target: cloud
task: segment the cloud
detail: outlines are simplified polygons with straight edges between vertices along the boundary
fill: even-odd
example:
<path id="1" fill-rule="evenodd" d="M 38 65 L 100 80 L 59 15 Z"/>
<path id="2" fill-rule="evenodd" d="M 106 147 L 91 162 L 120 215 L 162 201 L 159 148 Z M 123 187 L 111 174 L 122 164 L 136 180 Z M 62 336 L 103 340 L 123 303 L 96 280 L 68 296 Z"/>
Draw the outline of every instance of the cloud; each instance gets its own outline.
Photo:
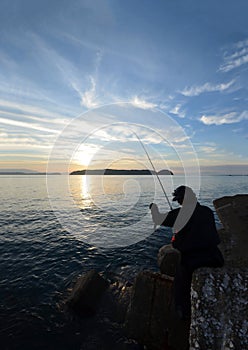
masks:
<path id="1" fill-rule="evenodd" d="M 185 111 L 181 110 L 182 105 L 181 104 L 177 104 L 177 105 L 173 107 L 170 111 L 170 113 L 177 115 L 181 118 L 184 118 L 185 116 Z"/>
<path id="2" fill-rule="evenodd" d="M 24 151 L 23 153 L 19 152 L 7 153 L 6 154 L 2 153 L 0 154 L 0 158 L 3 159 L 7 158 L 7 161 L 9 161 L 9 159 L 14 157 L 15 158 L 19 159 L 22 158 L 22 161 L 20 162 L 23 162 L 23 159 L 27 158 L 31 158 L 35 160 L 42 159 L 47 160 L 48 156 L 47 154 L 39 154 L 38 155 L 37 150 L 35 154 L 33 153 L 27 153 L 24 149 Z"/>
<path id="3" fill-rule="evenodd" d="M 229 53 L 228 51 L 224 53 L 224 63 L 220 66 L 219 71 L 226 72 L 228 72 L 243 65 L 248 63 L 248 39 L 242 41 L 240 41 L 231 47 Z"/>
<path id="4" fill-rule="evenodd" d="M 125 124 L 118 124 L 120 125 L 109 126 L 103 129 L 102 128 L 98 130 L 94 133 L 94 137 L 95 137 L 99 140 L 106 142 L 119 142 L 123 143 L 128 142 L 133 142 L 133 141 L 137 142 L 137 138 L 133 132 L 134 127 L 130 128 Z M 137 132 L 140 136 L 144 142 L 152 142 L 152 139 L 149 131 L 147 132 L 143 130 L 139 130 L 137 131 L 135 127 L 135 132 Z M 154 141 L 157 143 L 157 139 L 153 134 Z"/>
<path id="5" fill-rule="evenodd" d="M 59 97 L 59 101 L 55 100 L 51 91 L 43 89 L 33 81 L 32 83 L 26 76 L 22 77 L 15 73 L 14 81 L 0 76 L 0 93 L 1 97 L 0 102 L 0 109 L 16 110 L 21 111 L 27 114 L 33 114 L 48 117 L 50 120 L 55 119 L 64 119 L 69 116 L 76 115 L 81 109 L 73 105 L 67 105 L 64 100 Z"/>
<path id="6" fill-rule="evenodd" d="M 139 96 L 134 96 L 130 101 L 133 106 L 144 109 L 153 109 L 157 107 L 157 105 L 153 103 L 147 101 L 138 97 Z"/>
<path id="7" fill-rule="evenodd" d="M 91 76 L 90 77 L 90 81 L 91 85 L 90 89 L 82 93 L 79 92 L 81 96 L 81 105 L 84 106 L 89 109 L 97 107 L 99 104 L 98 100 L 97 102 L 96 89 L 96 83 L 95 79 Z"/>
<path id="8" fill-rule="evenodd" d="M 216 147 L 214 146 L 201 146 L 200 148 L 199 146 L 199 150 L 205 153 L 207 153 L 207 154 L 216 152 Z"/>
<path id="9" fill-rule="evenodd" d="M 125 124 L 119 124 L 100 129 L 96 131 L 91 137 L 95 142 L 103 142 L 134 143 L 140 147 L 140 142 L 134 132 L 136 133 L 143 144 L 147 146 L 152 145 L 164 146 L 172 148 L 184 149 L 184 150 L 189 148 L 190 137 L 181 131 L 180 127 L 174 127 L 170 126 L 167 130 L 157 130 L 157 132 L 151 129 L 141 128 L 137 125 L 137 126 L 132 125 L 131 129 Z M 123 146 L 119 147 L 122 151 Z"/>
<path id="10" fill-rule="evenodd" d="M 89 76 L 90 84 L 90 88 L 86 90 L 82 88 L 83 84 L 85 85 L 85 76 L 83 75 L 81 70 L 77 69 L 75 65 L 70 61 L 60 54 L 46 43 L 37 35 L 32 33 L 31 36 L 37 48 L 45 60 L 45 64 L 49 63 L 56 68 L 69 88 L 76 92 L 80 99 L 80 104 L 87 108 L 91 108 L 95 107 L 100 104 L 96 100 L 96 77 L 98 73 L 99 66 L 101 62 L 102 58 L 102 51 L 98 50 L 96 53 L 93 63 L 93 74 Z"/>
<path id="11" fill-rule="evenodd" d="M 181 94 L 185 96 L 197 96 L 203 93 L 210 92 L 222 92 L 228 89 L 235 81 L 236 80 L 231 80 L 230 82 L 226 83 L 217 84 L 215 85 L 208 82 L 200 86 L 186 87 L 184 90 L 180 91 Z"/>
<path id="12" fill-rule="evenodd" d="M 7 54 L 1 50 L 0 53 L 0 62 L 3 67 L 4 65 L 4 67 L 12 70 L 17 68 L 18 66 L 17 62 L 16 62 Z"/>
<path id="13" fill-rule="evenodd" d="M 245 111 L 239 114 L 237 112 L 233 112 L 222 115 L 217 115 L 207 116 L 203 115 L 200 119 L 201 122 L 206 125 L 219 125 L 236 123 L 240 122 L 244 120 L 248 120 L 248 111 Z"/>
<path id="14" fill-rule="evenodd" d="M 27 122 L 20 121 L 3 118 L 0 117 L 0 124 L 6 124 L 12 126 L 16 126 L 18 127 L 32 129 L 40 131 L 45 131 L 45 132 L 57 134 L 58 132 L 58 130 L 54 130 L 50 128 L 48 128 L 38 125 L 31 124 Z"/>
<path id="15" fill-rule="evenodd" d="M 248 52 L 247 55 L 244 55 L 233 60 L 229 58 L 220 68 L 220 71 L 227 72 L 247 63 L 248 63 Z"/>
<path id="16" fill-rule="evenodd" d="M 94 67 L 94 75 L 90 75 L 89 77 L 90 85 L 89 89 L 85 91 L 83 91 L 79 88 L 78 83 L 76 80 L 71 82 L 71 85 L 75 91 L 79 94 L 81 100 L 80 103 L 83 106 L 89 109 L 94 108 L 100 105 L 100 101 L 98 101 L 97 92 L 96 94 L 97 86 L 97 78 L 99 67 L 100 66 L 103 54 L 101 50 L 97 50 L 96 57 Z"/>
<path id="17" fill-rule="evenodd" d="M 25 104 L 13 101 L 6 100 L 0 99 L 0 109 L 2 106 L 2 108 L 10 110 L 17 110 L 27 114 L 32 114 L 32 115 L 48 117 L 51 121 L 51 118 L 57 118 L 57 120 L 62 120 L 63 115 L 59 113 L 55 113 L 53 112 L 38 106 L 34 106 L 29 104 Z M 64 122 L 69 121 L 69 119 L 63 119 Z"/>
<path id="18" fill-rule="evenodd" d="M 69 123 L 70 121 L 70 119 L 62 118 L 58 118 L 50 119 L 42 117 L 36 117 L 36 116 L 19 113 L 18 113 L 3 111 L 0 110 L 0 117 L 5 117 L 9 116 L 10 118 L 14 118 L 14 120 L 16 120 L 15 118 L 22 119 L 22 121 L 24 121 L 23 119 L 27 119 L 29 123 L 34 122 L 34 123 L 39 122 L 40 122 L 44 125 L 49 126 L 50 124 L 57 125 L 58 129 L 61 129 L 61 126 L 63 126 Z"/>
<path id="19" fill-rule="evenodd" d="M 17 135 L 8 134 L 7 132 L 3 131 L 0 130 L 0 147 L 1 151 L 8 150 L 17 149 L 18 146 L 18 151 L 22 150 L 26 150 L 28 151 L 36 149 L 50 149 L 52 146 L 52 141 L 54 141 L 48 138 L 50 137 L 45 136 L 39 137 L 39 138 L 28 135 L 26 133 L 22 134 L 18 133 Z"/>

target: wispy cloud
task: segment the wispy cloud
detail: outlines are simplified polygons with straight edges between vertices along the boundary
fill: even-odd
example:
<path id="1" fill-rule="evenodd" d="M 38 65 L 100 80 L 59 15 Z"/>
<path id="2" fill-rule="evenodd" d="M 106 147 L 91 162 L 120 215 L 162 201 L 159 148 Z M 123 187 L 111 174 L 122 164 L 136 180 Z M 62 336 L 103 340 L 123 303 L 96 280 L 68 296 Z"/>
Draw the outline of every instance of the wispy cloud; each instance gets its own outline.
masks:
<path id="1" fill-rule="evenodd" d="M 28 151 L 36 149 L 50 149 L 52 146 L 53 140 L 50 139 L 48 135 L 39 137 L 40 138 L 34 137 L 30 135 L 18 133 L 17 135 L 9 133 L 9 135 L 7 132 L 0 130 L 0 147 L 1 151 L 17 149 L 17 145 L 18 146 L 18 150 L 24 150 Z"/>
<path id="2" fill-rule="evenodd" d="M 248 63 L 248 39 L 245 40 L 241 41 L 240 41 L 234 45 L 227 51 L 224 54 L 224 63 L 220 66 L 219 71 L 226 72 L 228 72 L 243 65 Z"/>
<path id="3" fill-rule="evenodd" d="M 38 106 L 34 106 L 30 104 L 25 104 L 15 101 L 6 100 L 0 99 L 0 110 L 2 107 L 2 111 L 5 110 L 12 110 L 19 111 L 26 114 L 27 115 L 34 115 L 43 117 L 56 118 L 58 122 L 59 119 L 60 120 L 69 121 L 68 117 L 67 119 L 63 114 L 53 112 L 44 108 Z"/>
<path id="4" fill-rule="evenodd" d="M 14 120 L 9 119 L 0 117 L 0 124 L 10 125 L 11 126 L 15 126 L 23 128 L 31 129 L 56 134 L 58 133 L 58 130 L 56 130 L 44 127 L 39 125 L 31 124 L 27 122 L 20 121 Z"/>
<path id="5" fill-rule="evenodd" d="M 45 60 L 49 60 L 49 64 L 51 64 L 56 67 L 59 72 L 69 88 L 76 92 L 80 99 L 80 105 L 89 109 L 94 108 L 101 103 L 97 100 L 97 80 L 98 70 L 102 59 L 103 53 L 100 49 L 95 53 L 95 57 L 93 57 L 93 62 L 92 73 L 85 76 L 85 74 L 83 75 L 81 70 L 80 70 L 70 61 L 64 56 L 58 53 L 55 49 L 51 47 L 39 37 L 33 34 L 31 36 L 33 39 L 35 44 L 39 50 L 42 54 Z M 85 88 L 88 84 L 88 86 L 85 90 Z"/>
<path id="6" fill-rule="evenodd" d="M 214 125 L 231 124 L 240 122 L 244 120 L 248 120 L 248 111 L 244 111 L 241 113 L 233 112 L 222 115 L 217 115 L 207 116 L 203 115 L 200 119 L 201 122 L 206 125 Z"/>
<path id="7" fill-rule="evenodd" d="M 170 126 L 165 130 L 164 129 L 160 130 L 156 129 L 156 133 L 153 129 L 147 128 L 141 128 L 137 125 L 138 126 L 133 125 L 131 128 L 127 125 L 123 124 L 119 124 L 103 129 L 98 130 L 92 135 L 92 139 L 96 142 L 116 142 L 125 143 L 129 142 L 136 143 L 140 146 L 139 141 L 137 137 L 134 132 L 138 135 L 140 140 L 147 145 L 163 145 L 171 147 L 182 148 L 189 148 L 190 137 L 184 133 L 180 127 Z"/>
<path id="8" fill-rule="evenodd" d="M 157 105 L 155 103 L 149 102 L 144 99 L 137 97 L 139 96 L 135 96 L 133 97 L 132 97 L 130 101 L 133 106 L 144 109 L 153 109 L 157 107 Z"/>
<path id="9" fill-rule="evenodd" d="M 200 146 L 199 149 L 200 151 L 208 154 L 216 152 L 216 149 L 218 149 L 214 146 Z"/>
<path id="10" fill-rule="evenodd" d="M 99 129 L 99 130 L 95 132 L 94 137 L 95 137 L 99 140 L 109 142 L 109 141 L 114 142 L 119 142 L 123 143 L 128 142 L 138 142 L 137 138 L 133 132 L 133 130 L 137 133 L 144 143 L 152 143 L 156 144 L 161 142 L 156 135 L 148 130 L 140 129 L 137 127 L 132 126 L 132 128 L 131 129 L 128 125 L 122 124 L 114 126 L 109 126 L 108 128 L 104 129 Z"/>
<path id="11" fill-rule="evenodd" d="M 214 85 L 214 84 L 208 82 L 200 86 L 197 86 L 187 87 L 181 91 L 180 92 L 182 95 L 187 96 L 197 96 L 203 93 L 212 92 L 222 92 L 226 90 L 234 84 L 235 80 L 231 80 L 230 82 L 217 84 Z"/>
<path id="12" fill-rule="evenodd" d="M 8 69 L 16 69 L 18 66 L 17 62 L 14 60 L 7 54 L 1 50 L 0 53 L 0 61 L 1 65 L 5 66 Z"/>
<path id="13" fill-rule="evenodd" d="M 80 99 L 80 104 L 84 107 L 88 108 L 89 109 L 97 107 L 100 103 L 100 102 L 97 95 L 97 78 L 99 67 L 101 63 L 103 52 L 99 49 L 96 54 L 94 65 L 94 71 L 92 75 L 89 75 L 88 82 L 89 80 L 89 87 L 88 89 L 83 91 L 78 85 L 78 82 L 75 80 L 71 82 L 71 85 L 75 91 L 79 94 L 81 101 Z"/>
<path id="14" fill-rule="evenodd" d="M 177 105 L 173 107 L 170 111 L 170 113 L 174 114 L 180 117 L 180 118 L 184 118 L 185 116 L 185 112 L 186 111 L 182 110 L 182 106 L 181 104 L 177 104 Z"/>
<path id="15" fill-rule="evenodd" d="M 40 154 L 36 151 L 35 155 L 34 153 L 27 153 L 24 149 L 24 152 L 22 149 L 22 151 L 18 153 L 19 152 L 12 152 L 4 154 L 5 153 L 1 153 L 0 157 L 1 159 L 5 159 L 5 157 L 8 161 L 10 158 L 21 159 L 22 159 L 21 162 L 23 162 L 23 159 L 27 158 L 32 158 L 33 160 L 37 160 L 42 159 L 47 160 L 48 156 L 47 154 Z"/>
<path id="16" fill-rule="evenodd" d="M 91 86 L 88 90 L 81 94 L 81 105 L 84 106 L 89 109 L 92 108 L 96 107 L 99 103 L 97 100 L 96 91 L 96 82 L 94 78 L 95 77 L 90 76 L 90 82 Z"/>
<path id="17" fill-rule="evenodd" d="M 3 117 L 9 117 L 14 119 L 12 120 L 16 120 L 17 119 L 23 121 L 27 120 L 30 123 L 36 123 L 38 122 L 47 127 L 51 125 L 57 125 L 58 130 L 62 128 L 60 127 L 63 126 L 69 123 L 70 120 L 65 118 L 60 118 L 50 119 L 42 117 L 38 117 L 31 115 L 26 114 L 18 113 L 3 111 L 0 110 L 0 116 Z"/>

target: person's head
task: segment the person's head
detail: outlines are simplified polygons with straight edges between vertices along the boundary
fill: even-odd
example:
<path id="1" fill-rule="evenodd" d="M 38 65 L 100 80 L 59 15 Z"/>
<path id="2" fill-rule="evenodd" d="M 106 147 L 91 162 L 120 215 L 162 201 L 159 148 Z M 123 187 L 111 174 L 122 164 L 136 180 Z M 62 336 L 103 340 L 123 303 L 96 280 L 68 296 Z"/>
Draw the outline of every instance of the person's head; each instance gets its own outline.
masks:
<path id="1" fill-rule="evenodd" d="M 196 196 L 192 189 L 189 187 L 184 185 L 180 185 L 182 186 L 177 187 L 172 194 L 173 196 L 173 201 L 177 201 L 181 206 L 184 200 L 185 199 L 187 203 L 191 203 L 196 201 Z"/>

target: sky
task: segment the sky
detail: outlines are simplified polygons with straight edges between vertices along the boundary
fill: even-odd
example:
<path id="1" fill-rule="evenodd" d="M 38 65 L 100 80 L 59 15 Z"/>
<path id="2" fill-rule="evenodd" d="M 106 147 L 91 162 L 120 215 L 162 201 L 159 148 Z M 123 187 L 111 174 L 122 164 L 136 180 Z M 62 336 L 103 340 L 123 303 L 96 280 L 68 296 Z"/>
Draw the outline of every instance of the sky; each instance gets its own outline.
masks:
<path id="1" fill-rule="evenodd" d="M 150 166 L 143 148 L 135 135 L 137 134 L 153 160 L 156 169 L 167 167 L 176 173 L 181 171 L 183 161 L 193 167 L 198 163 L 202 173 L 248 174 L 248 24 L 248 1 L 212 0 L 207 1 L 191 0 L 71 0 L 36 1 L 30 0 L 0 0 L 0 169 L 29 169 L 39 171 L 62 171 L 80 169 L 87 167 L 142 168 Z"/>

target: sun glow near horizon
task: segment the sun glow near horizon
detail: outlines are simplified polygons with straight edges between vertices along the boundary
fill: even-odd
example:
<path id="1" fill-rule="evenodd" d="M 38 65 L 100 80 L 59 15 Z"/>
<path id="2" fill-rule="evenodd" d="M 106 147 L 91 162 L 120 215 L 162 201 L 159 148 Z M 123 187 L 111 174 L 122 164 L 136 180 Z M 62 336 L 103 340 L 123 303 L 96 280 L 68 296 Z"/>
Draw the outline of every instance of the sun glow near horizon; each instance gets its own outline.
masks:
<path id="1" fill-rule="evenodd" d="M 76 165 L 85 167 L 87 168 L 90 164 L 92 160 L 102 147 L 98 145 L 86 144 L 81 144 L 76 151 L 73 156 L 71 163 Z"/>

